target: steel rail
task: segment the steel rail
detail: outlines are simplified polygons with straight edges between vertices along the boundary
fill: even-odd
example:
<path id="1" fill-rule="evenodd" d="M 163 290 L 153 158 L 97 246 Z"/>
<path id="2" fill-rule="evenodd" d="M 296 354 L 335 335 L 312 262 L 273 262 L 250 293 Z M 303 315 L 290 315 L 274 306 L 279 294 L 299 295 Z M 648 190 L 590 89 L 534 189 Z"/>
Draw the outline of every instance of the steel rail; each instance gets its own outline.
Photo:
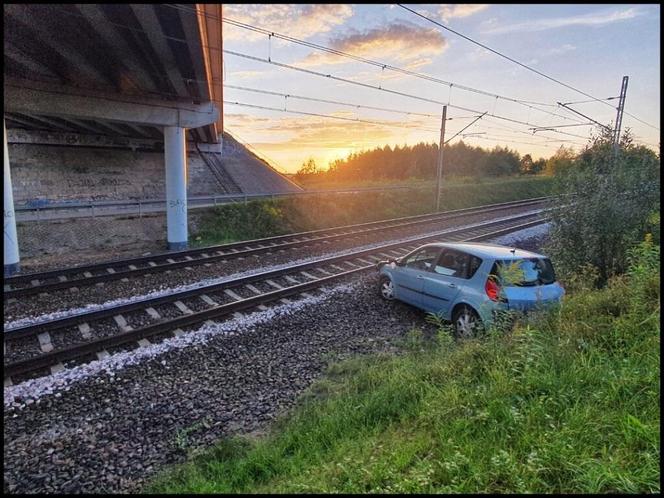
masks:
<path id="1" fill-rule="evenodd" d="M 312 261 L 290 265 L 282 268 L 260 272 L 227 280 L 222 282 L 170 293 L 161 296 L 137 300 L 127 303 L 110 306 L 101 309 L 73 314 L 63 317 L 23 326 L 7 328 L 3 331 L 5 340 L 15 340 L 33 335 L 46 331 L 52 331 L 86 322 L 114 316 L 121 314 L 182 300 L 208 293 L 217 293 L 227 289 L 270 279 L 291 273 L 303 271 L 342 261 L 360 257 L 377 252 L 386 251 L 411 243 L 469 230 L 476 227 L 452 227 L 435 233 L 412 237 L 405 241 L 401 241 L 330 257 L 321 257 Z M 510 217 L 507 221 L 518 220 L 536 216 L 530 213 Z M 507 220 L 491 220 L 476 226 L 480 228 L 487 225 L 491 226 L 496 223 L 500 223 Z"/>
<path id="2" fill-rule="evenodd" d="M 124 259 L 16 276 L 5 279 L 4 299 L 8 299 L 61 289 L 81 286 L 165 271 L 208 263 L 294 248 L 378 232 L 458 218 L 466 215 L 487 213 L 499 210 L 532 205 L 544 202 L 549 198 L 542 197 L 475 207 L 438 213 L 399 218 L 297 233 L 180 251 L 160 253 L 136 258 Z M 18 287 L 15 286 L 36 281 L 37 285 Z M 83 277 L 71 279 L 67 277 L 89 273 Z M 151 265 L 139 268 L 134 267 L 145 262 Z M 39 281 L 60 278 L 57 282 L 43 282 Z M 90 274 L 99 271 L 108 271 L 97 275 Z M 186 258 L 175 262 L 174 258 Z"/>
<path id="3" fill-rule="evenodd" d="M 190 326 L 268 303 L 313 289 L 347 276 L 375 268 L 375 261 L 370 264 L 325 277 L 287 287 L 225 304 L 219 304 L 208 309 L 176 318 L 164 320 L 135 329 L 42 354 L 38 356 L 6 363 L 4 367 L 5 379 L 18 375 L 36 372 L 57 364 L 82 358 L 106 349 L 131 343 L 181 328 Z M 487 239 L 547 222 L 547 218 L 541 217 L 539 213 L 531 213 L 484 223 L 477 225 L 452 229 L 439 233 L 389 244 L 330 258 L 326 258 L 301 265 L 296 265 L 276 271 L 282 274 L 300 271 L 314 266 L 318 267 L 342 260 L 351 261 L 371 253 L 381 253 L 397 247 L 406 247 L 445 235 L 472 235 L 461 240 L 470 241 Z M 269 275 L 274 277 L 274 271 L 233 280 L 233 286 L 242 285 Z M 77 315 L 78 323 L 89 320 L 98 312 Z M 26 337 L 25 327 L 15 329 L 13 338 Z M 185 292 L 166 296 L 172 302 L 182 299 Z M 55 324 L 54 330 L 64 326 L 60 319 L 38 325 Z M 211 291 L 211 286 L 195 289 L 199 295 Z M 147 301 L 132 303 L 144 308 Z M 478 234 L 476 232 L 487 228 L 491 231 Z M 119 307 L 114 307 L 112 311 L 117 314 Z M 5 342 L 8 338 L 7 334 L 13 332 L 5 331 Z M 536 218 L 525 222 L 526 218 Z M 222 285 L 230 286 L 225 281 Z"/>

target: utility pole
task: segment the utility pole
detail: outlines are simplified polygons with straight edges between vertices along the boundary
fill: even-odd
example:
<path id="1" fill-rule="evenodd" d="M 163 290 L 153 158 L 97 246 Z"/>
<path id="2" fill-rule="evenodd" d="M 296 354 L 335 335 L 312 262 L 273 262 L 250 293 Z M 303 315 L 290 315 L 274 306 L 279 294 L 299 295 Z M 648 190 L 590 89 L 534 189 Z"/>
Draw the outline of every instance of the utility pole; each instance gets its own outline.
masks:
<path id="1" fill-rule="evenodd" d="M 621 90 L 619 99 L 619 103 L 617 109 L 617 114 L 616 121 L 614 129 L 613 140 L 614 156 L 616 156 L 618 151 L 622 120 L 623 116 L 624 106 L 625 101 L 628 82 L 628 76 L 624 76 L 622 80 Z"/>
<path id="2" fill-rule="evenodd" d="M 446 119 L 447 105 L 444 105 L 443 107 L 441 129 L 439 149 L 438 160 L 437 176 L 436 197 L 436 212 L 438 212 L 440 207 L 441 181 L 442 177 L 443 157 L 443 153 L 445 130 Z"/>

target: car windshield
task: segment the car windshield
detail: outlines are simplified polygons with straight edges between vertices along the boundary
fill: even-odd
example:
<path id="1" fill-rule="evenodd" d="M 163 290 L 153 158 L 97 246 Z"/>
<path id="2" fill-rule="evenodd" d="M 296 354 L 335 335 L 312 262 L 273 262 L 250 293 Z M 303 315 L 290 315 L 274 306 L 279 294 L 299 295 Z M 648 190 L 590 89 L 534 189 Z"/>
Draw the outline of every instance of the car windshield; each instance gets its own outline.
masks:
<path id="1" fill-rule="evenodd" d="M 506 286 L 526 286 L 547 285 L 555 282 L 555 275 L 553 267 L 548 258 L 523 258 L 525 259 L 497 261 L 491 273 L 496 275 L 502 284 Z"/>

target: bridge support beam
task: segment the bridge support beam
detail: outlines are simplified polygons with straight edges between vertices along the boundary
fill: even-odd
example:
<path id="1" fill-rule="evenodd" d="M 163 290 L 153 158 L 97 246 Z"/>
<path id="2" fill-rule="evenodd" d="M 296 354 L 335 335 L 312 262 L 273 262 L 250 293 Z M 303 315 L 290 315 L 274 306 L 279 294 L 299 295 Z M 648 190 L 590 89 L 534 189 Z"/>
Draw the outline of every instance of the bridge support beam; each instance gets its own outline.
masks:
<path id="1" fill-rule="evenodd" d="M 179 250 L 186 249 L 188 244 L 187 213 L 186 166 L 186 132 L 185 128 L 169 126 L 164 126 L 164 146 L 166 177 L 166 189 L 167 233 L 168 249 L 173 250 Z"/>
<path id="2" fill-rule="evenodd" d="M 7 141 L 7 134 L 4 119 L 3 117 L 4 147 L 4 171 L 3 175 L 4 197 L 4 277 L 10 276 L 19 271 L 19 252 L 17 236 L 13 197 Z"/>

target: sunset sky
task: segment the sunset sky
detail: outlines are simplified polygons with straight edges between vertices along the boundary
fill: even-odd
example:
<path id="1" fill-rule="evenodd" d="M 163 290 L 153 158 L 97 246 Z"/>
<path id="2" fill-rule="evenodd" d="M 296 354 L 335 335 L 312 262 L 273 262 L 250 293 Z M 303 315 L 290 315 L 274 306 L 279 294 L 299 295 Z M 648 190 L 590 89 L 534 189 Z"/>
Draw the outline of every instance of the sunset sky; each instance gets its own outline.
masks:
<path id="1" fill-rule="evenodd" d="M 375 5 L 329 4 L 299 5 L 263 4 L 255 5 L 223 5 L 226 18 L 379 62 L 513 99 L 552 104 L 545 107 L 512 102 L 409 76 L 257 33 L 224 23 L 224 49 L 376 86 L 542 126 L 577 124 L 587 121 L 557 106 L 556 102 L 576 102 L 590 99 L 506 60 L 394 4 Z M 618 97 L 623 75 L 629 76 L 625 111 L 650 124 L 644 124 L 625 114 L 622 128 L 630 127 L 639 142 L 656 148 L 660 140 L 660 5 L 557 5 L 411 4 L 411 8 L 514 59 L 597 98 Z M 313 157 L 320 167 L 351 152 L 378 146 L 438 142 L 442 106 L 309 74 L 224 53 L 224 84 L 261 90 L 432 115 L 410 115 L 295 99 L 225 87 L 224 100 L 246 104 L 380 122 L 376 124 L 296 114 L 225 104 L 225 129 L 264 155 L 281 171 L 295 172 L 306 158 Z M 580 148 L 592 127 L 576 126 L 532 134 L 528 126 L 486 116 L 465 131 L 464 142 L 489 148 L 500 144 L 537 157 L 550 157 L 561 144 Z M 605 125 L 615 119 L 617 100 L 608 100 L 611 107 L 600 102 L 578 103 L 572 107 Z M 449 107 L 446 134 L 448 138 L 472 121 L 477 114 Z"/>

